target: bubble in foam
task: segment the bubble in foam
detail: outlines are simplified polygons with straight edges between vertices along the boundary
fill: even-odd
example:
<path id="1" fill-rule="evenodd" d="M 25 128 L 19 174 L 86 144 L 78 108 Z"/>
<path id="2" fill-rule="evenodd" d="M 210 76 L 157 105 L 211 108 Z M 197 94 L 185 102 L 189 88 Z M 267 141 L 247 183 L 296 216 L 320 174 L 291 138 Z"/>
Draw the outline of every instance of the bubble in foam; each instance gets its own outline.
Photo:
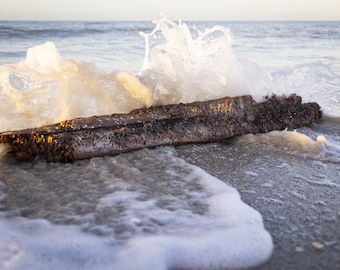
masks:
<path id="1" fill-rule="evenodd" d="M 326 143 L 327 141 L 325 137 L 326 136 L 320 135 L 316 138 L 316 140 L 317 142 L 322 143 Z"/>

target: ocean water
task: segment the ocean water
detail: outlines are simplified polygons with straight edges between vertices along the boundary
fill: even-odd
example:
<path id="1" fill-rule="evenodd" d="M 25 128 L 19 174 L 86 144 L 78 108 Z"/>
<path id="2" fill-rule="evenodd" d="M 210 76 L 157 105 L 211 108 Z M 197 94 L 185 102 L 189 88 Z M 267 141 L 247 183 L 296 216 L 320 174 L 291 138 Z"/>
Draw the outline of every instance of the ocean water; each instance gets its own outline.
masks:
<path id="1" fill-rule="evenodd" d="M 300 181 L 339 190 L 340 138 L 340 22 L 179 22 L 163 18 L 153 22 L 0 22 L 0 131 L 16 130 L 53 123 L 76 117 L 128 112 L 134 109 L 153 105 L 207 100 L 227 96 L 250 94 L 259 102 L 266 94 L 288 95 L 295 93 L 302 96 L 304 102 L 314 101 L 320 104 L 325 118 L 308 128 L 255 135 L 245 135 L 223 143 L 145 149 L 112 157 L 93 158 L 68 164 L 48 163 L 40 160 L 20 163 L 6 155 L 8 149 L 0 144 L 0 269 L 44 269 L 47 265 L 51 269 L 183 269 L 235 269 L 255 266 L 269 260 L 274 248 L 271 232 L 267 230 L 260 212 L 243 202 L 239 191 L 231 186 L 236 181 L 243 181 L 244 185 L 261 176 L 269 189 L 281 172 Z M 280 204 L 284 195 L 275 193 L 266 197 L 253 191 L 257 198 L 268 204 Z M 210 172 L 199 167 L 199 161 L 207 158 L 206 152 L 211 160 L 218 156 L 217 164 L 206 163 Z M 304 167 L 312 165 L 313 169 L 307 172 L 291 163 L 297 158 Z M 298 190 L 292 195 L 304 201 L 304 192 Z M 328 222 L 337 222 L 339 211 L 335 209 L 335 219 Z M 215 169 L 216 175 L 223 174 L 220 180 L 212 174 Z"/>

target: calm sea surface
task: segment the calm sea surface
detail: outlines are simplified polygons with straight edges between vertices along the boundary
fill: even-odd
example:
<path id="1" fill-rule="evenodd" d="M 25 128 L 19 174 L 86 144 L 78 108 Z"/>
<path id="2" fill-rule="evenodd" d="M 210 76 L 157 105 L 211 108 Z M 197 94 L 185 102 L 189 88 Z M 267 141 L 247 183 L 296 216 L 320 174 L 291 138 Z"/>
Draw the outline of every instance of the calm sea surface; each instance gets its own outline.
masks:
<path id="1" fill-rule="evenodd" d="M 93 63 L 109 72 L 118 70 L 139 71 L 143 63 L 144 51 L 144 39 L 139 35 L 140 31 L 151 32 L 155 25 L 150 22 L 6 22 L 2 21 L 0 25 L 0 64 L 14 63 L 25 58 L 26 50 L 30 47 L 49 41 L 54 42 L 64 58 L 76 58 Z M 321 61 L 333 64 L 335 72 L 340 73 L 339 60 L 340 55 L 339 48 L 340 37 L 339 28 L 339 22 L 187 22 L 188 28 L 196 27 L 201 30 L 217 25 L 221 25 L 230 28 L 234 37 L 233 47 L 237 56 L 247 58 L 267 68 L 289 67 L 299 64 Z"/>

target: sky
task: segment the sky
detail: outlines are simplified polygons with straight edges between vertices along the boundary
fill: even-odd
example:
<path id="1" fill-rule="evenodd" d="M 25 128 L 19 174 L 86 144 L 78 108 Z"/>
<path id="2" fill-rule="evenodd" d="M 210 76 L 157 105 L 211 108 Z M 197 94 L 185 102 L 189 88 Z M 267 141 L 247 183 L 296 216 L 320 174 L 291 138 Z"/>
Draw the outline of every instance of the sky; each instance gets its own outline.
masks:
<path id="1" fill-rule="evenodd" d="M 144 20 L 151 21 L 160 17 L 160 11 L 171 19 L 192 20 L 224 20 L 228 21 L 235 20 L 340 20 L 340 0 L 191 0 L 83 0 L 1 0 L 0 7 L 0 20 Z"/>

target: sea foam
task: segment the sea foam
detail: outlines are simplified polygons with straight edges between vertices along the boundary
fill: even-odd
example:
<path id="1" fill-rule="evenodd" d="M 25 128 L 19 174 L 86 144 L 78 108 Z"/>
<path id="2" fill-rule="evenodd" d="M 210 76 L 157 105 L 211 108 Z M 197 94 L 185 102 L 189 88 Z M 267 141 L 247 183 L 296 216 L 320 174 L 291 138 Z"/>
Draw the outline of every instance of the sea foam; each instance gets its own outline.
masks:
<path id="1" fill-rule="evenodd" d="M 65 267 L 69 269 L 139 269 L 143 270 L 158 269 L 236 269 L 250 267 L 264 262 L 271 256 L 273 245 L 270 234 L 265 230 L 261 215 L 255 210 L 241 201 L 239 193 L 233 188 L 197 167 L 189 164 L 174 155 L 174 151 L 170 147 L 151 151 L 143 151 L 145 155 L 138 161 L 131 162 L 126 161 L 126 167 L 120 177 L 127 177 L 126 188 L 106 194 L 96 203 L 97 212 L 109 213 L 118 207 L 123 210 L 107 218 L 113 222 L 120 222 L 119 226 L 108 224 L 105 228 L 110 229 L 112 225 L 116 231 L 105 236 L 98 236 L 82 231 L 90 221 L 82 221 L 81 226 L 69 225 L 54 225 L 43 219 L 30 220 L 22 217 L 6 218 L 0 215 L 0 265 L 2 269 L 39 269 L 48 266 L 50 270 Z M 92 161 L 93 164 L 104 162 L 103 167 L 116 171 L 124 167 L 125 162 L 123 157 L 112 164 L 113 159 Z M 161 180 L 148 174 L 145 162 L 151 162 L 161 170 L 163 166 L 168 170 L 160 174 Z M 114 187 L 118 187 L 112 174 L 111 178 L 105 177 L 105 184 L 110 182 Z M 149 193 L 151 186 L 158 186 L 157 191 L 152 191 L 151 198 Z M 201 204 L 203 208 L 197 211 L 195 204 Z M 153 227 L 147 226 L 150 221 Z"/>
<path id="2" fill-rule="evenodd" d="M 1 118 L 0 131 L 28 128 L 54 123 L 73 118 L 116 113 L 127 113 L 136 108 L 148 107 L 154 105 L 208 100 L 228 96 L 251 95 L 258 101 L 269 95 L 289 95 L 294 93 L 302 96 L 303 101 L 317 101 L 321 106 L 324 114 L 333 117 L 340 117 L 339 94 L 338 87 L 340 79 L 339 75 L 331 71 L 331 67 L 321 63 L 306 63 L 276 70 L 270 74 L 258 64 L 243 58 L 238 58 L 233 51 L 233 36 L 229 28 L 217 26 L 201 30 L 181 22 L 175 22 L 165 18 L 155 21 L 155 29 L 149 33 L 141 33 L 145 40 L 145 56 L 142 69 L 137 75 L 122 70 L 112 73 L 108 73 L 98 68 L 92 63 L 87 63 L 79 59 L 64 59 L 52 41 L 28 49 L 25 60 L 15 63 L 0 66 L 0 101 L 2 105 L 0 111 Z"/>
<path id="3" fill-rule="evenodd" d="M 109 74 L 97 68 L 92 64 L 86 63 L 80 60 L 71 60 L 63 59 L 58 50 L 52 42 L 48 42 L 28 49 L 26 59 L 17 63 L 0 66 L 0 100 L 3 105 L 0 110 L 1 116 L 0 131 L 21 129 L 40 126 L 46 124 L 50 124 L 73 118 L 116 113 L 126 113 L 136 108 L 151 106 L 152 102 L 147 89 L 140 83 L 137 77 L 126 72 L 122 72 L 115 74 Z"/>
<path id="4" fill-rule="evenodd" d="M 235 55 L 232 48 L 233 37 L 229 28 L 219 26 L 215 26 L 201 31 L 195 28 L 190 30 L 188 26 L 180 21 L 177 23 L 165 18 L 154 22 L 156 26 L 151 33 L 140 33 L 145 38 L 146 48 L 144 63 L 141 73 L 150 86 L 154 91 L 154 97 L 160 104 L 200 101 L 219 98 L 226 96 L 251 95 L 257 100 L 261 100 L 267 94 L 271 79 L 271 75 L 258 65 L 245 59 L 238 59 Z M 150 38 L 157 39 L 157 44 L 150 45 Z"/>
<path id="5" fill-rule="evenodd" d="M 340 149 L 339 145 L 340 139 L 338 135 L 318 135 L 314 132 L 311 134 L 304 134 L 295 130 L 293 131 L 283 130 L 285 131 L 274 131 L 263 134 L 248 134 L 238 138 L 236 142 L 243 144 L 257 144 L 266 145 L 266 146 L 279 151 L 285 151 L 297 155 L 325 161 L 339 162 L 340 158 Z"/>
<path id="6" fill-rule="evenodd" d="M 47 42 L 28 49 L 25 60 L 15 63 L 0 66 L 0 100 L 3 105 L 0 110 L 1 118 L 0 131 L 20 129 L 40 126 L 46 124 L 50 124 L 73 118 L 116 113 L 127 113 L 134 109 L 153 105 L 201 101 L 228 96 L 235 96 L 249 94 L 259 100 L 268 93 L 268 88 L 271 78 L 270 74 L 256 64 L 245 59 L 237 59 L 233 53 L 232 44 L 232 34 L 228 28 L 217 26 L 206 29 L 202 32 L 195 28 L 192 35 L 187 25 L 181 22 L 176 23 L 165 18 L 156 22 L 155 30 L 148 34 L 144 34 L 146 45 L 145 61 L 142 70 L 137 74 L 132 74 L 126 71 L 120 71 L 113 73 L 108 73 L 90 64 L 77 59 L 64 59 L 56 47 L 52 42 Z M 150 47 L 149 41 L 150 37 L 157 37 L 157 42 Z"/>

